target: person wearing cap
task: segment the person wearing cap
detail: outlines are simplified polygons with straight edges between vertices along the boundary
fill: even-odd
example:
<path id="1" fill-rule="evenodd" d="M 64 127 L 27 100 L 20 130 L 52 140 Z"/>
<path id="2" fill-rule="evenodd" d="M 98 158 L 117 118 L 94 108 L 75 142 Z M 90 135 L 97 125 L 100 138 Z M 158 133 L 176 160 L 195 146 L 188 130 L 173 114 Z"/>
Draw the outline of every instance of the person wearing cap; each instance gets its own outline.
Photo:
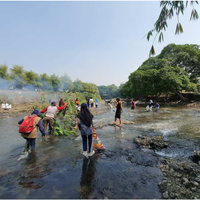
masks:
<path id="1" fill-rule="evenodd" d="M 77 125 L 81 133 L 82 138 L 83 150 L 83 155 L 88 158 L 88 157 L 92 156 L 95 152 L 93 149 L 92 143 L 93 135 L 93 131 L 92 126 L 93 128 L 93 121 L 92 123 L 93 117 L 93 115 L 92 115 L 87 107 L 87 104 L 83 103 L 81 105 L 81 109 L 77 117 Z M 73 128 L 78 128 L 76 127 L 75 127 Z"/>
<path id="2" fill-rule="evenodd" d="M 32 130 L 30 134 L 25 133 L 21 133 L 21 136 L 26 140 L 25 147 L 23 151 L 23 153 L 27 153 L 29 150 L 30 147 L 31 152 L 35 151 L 35 145 L 37 136 L 38 126 L 40 131 L 41 132 L 43 137 L 46 137 L 46 135 L 41 121 L 40 114 L 39 110 L 35 109 L 31 114 L 31 117 L 34 117 L 33 122 L 35 128 Z M 27 116 L 25 117 L 18 122 L 19 125 L 23 123 L 22 122 L 29 116 Z"/>
<path id="3" fill-rule="evenodd" d="M 51 105 L 45 108 L 41 111 L 39 112 L 44 113 L 45 113 L 45 116 L 42 121 L 43 127 L 44 125 L 44 129 L 46 132 L 47 126 L 49 123 L 49 130 L 51 135 L 53 134 L 54 124 L 54 116 L 57 111 L 61 111 L 62 110 L 66 107 L 67 103 L 66 103 L 62 106 L 60 107 L 56 106 L 56 102 L 52 101 L 54 102 L 51 102 Z"/>

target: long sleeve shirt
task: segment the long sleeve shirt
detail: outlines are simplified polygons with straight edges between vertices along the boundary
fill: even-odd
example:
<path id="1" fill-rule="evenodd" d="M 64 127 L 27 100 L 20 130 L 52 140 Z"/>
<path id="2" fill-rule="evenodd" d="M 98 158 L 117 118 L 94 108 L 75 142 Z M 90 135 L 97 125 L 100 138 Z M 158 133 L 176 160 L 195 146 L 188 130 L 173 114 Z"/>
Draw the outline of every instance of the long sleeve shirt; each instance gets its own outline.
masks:
<path id="1" fill-rule="evenodd" d="M 45 108 L 41 111 L 39 112 L 41 113 L 45 113 L 46 112 L 45 116 L 47 117 L 51 117 L 54 118 L 54 116 L 56 112 L 56 111 L 61 110 L 65 108 L 65 105 L 64 105 L 60 107 L 56 106 L 49 106 Z"/>

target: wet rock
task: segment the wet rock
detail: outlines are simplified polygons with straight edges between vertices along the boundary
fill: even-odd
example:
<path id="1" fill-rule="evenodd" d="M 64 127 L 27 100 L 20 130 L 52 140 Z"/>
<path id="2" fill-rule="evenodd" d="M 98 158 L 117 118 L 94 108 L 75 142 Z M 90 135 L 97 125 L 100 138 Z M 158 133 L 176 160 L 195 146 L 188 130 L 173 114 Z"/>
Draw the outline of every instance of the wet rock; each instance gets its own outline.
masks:
<path id="1" fill-rule="evenodd" d="M 162 158 L 162 156 L 159 160 L 161 161 L 161 164 L 157 166 L 162 170 L 164 177 L 165 175 L 165 180 L 163 181 L 158 185 L 162 193 L 166 195 L 162 197 L 167 199 L 167 195 L 168 193 L 169 198 L 186 199 L 193 199 L 196 195 L 196 197 L 199 196 L 199 193 L 200 177 L 197 176 L 200 174 L 200 170 L 199 166 L 189 160 L 170 158 L 166 158 L 168 157 Z M 172 171 L 173 168 L 173 173 Z"/>
<path id="2" fill-rule="evenodd" d="M 190 156 L 190 159 L 195 163 L 199 165 L 200 165 L 200 151 L 194 151 L 194 154 Z"/>
<path id="3" fill-rule="evenodd" d="M 198 187 L 199 185 L 200 184 L 194 181 L 191 181 L 191 182 L 193 185 Z"/>
<path id="4" fill-rule="evenodd" d="M 196 191 L 196 187 L 192 187 L 191 190 L 192 191 Z"/>
<path id="5" fill-rule="evenodd" d="M 199 184 L 200 182 L 200 178 L 195 178 L 194 181 L 198 182 Z"/>
<path id="6" fill-rule="evenodd" d="M 190 182 L 189 181 L 187 178 L 186 178 L 181 179 L 183 180 L 183 184 L 185 185 Z"/>
<path id="7" fill-rule="evenodd" d="M 168 191 L 167 191 L 163 193 L 163 197 L 164 199 L 168 199 L 169 197 Z"/>
<path id="8" fill-rule="evenodd" d="M 159 149 L 166 148 L 168 146 L 167 143 L 164 142 L 161 136 L 139 136 L 139 138 L 135 138 L 134 141 L 135 142 L 140 146 L 142 146 L 144 148 L 155 149 Z"/>

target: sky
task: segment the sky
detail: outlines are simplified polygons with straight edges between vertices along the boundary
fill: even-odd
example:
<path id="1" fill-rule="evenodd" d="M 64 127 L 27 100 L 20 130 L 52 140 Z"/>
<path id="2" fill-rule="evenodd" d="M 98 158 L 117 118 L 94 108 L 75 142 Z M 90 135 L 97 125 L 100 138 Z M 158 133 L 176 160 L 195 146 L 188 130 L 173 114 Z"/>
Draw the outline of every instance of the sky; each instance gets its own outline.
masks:
<path id="1" fill-rule="evenodd" d="M 176 18 L 169 21 L 167 30 L 164 34 L 164 42 L 160 43 L 157 42 L 158 38 L 153 42 L 153 38 L 149 43 L 144 36 L 151 30 L 160 13 L 159 1 L 57 1 L 0 1 L 0 64 L 6 64 L 10 69 L 14 65 L 18 65 L 23 66 L 24 70 L 31 71 L 41 74 L 45 73 L 49 75 L 55 74 L 61 76 L 65 73 L 74 81 L 78 79 L 84 82 L 91 83 L 98 85 L 109 85 L 114 84 L 118 86 L 128 80 L 128 76 L 137 69 L 143 62 L 149 58 L 149 51 L 153 43 L 157 56 L 164 47 L 171 43 L 178 44 L 196 44 L 200 45 L 200 21 L 190 21 L 191 6 L 189 6 L 184 15 L 179 16 L 179 20 L 183 27 L 184 33 L 179 35 L 175 35 L 175 31 L 177 20 Z M 200 6 L 195 6 L 195 7 L 200 15 Z"/>

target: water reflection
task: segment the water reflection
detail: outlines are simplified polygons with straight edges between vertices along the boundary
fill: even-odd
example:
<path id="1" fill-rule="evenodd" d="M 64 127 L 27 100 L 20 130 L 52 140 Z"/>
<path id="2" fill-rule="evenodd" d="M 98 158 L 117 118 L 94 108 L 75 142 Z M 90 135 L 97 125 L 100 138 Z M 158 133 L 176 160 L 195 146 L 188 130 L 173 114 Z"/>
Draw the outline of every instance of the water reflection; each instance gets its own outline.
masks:
<path id="1" fill-rule="evenodd" d="M 18 185 L 21 185 L 22 187 L 23 188 L 34 189 L 36 190 L 43 187 L 44 185 L 44 183 L 42 179 L 41 178 L 45 176 L 50 175 L 51 172 L 54 168 L 56 164 L 55 161 L 48 161 L 47 157 L 40 158 L 38 153 L 36 152 L 30 152 L 28 156 L 24 161 L 24 166 L 20 175 Z M 27 192 L 27 196 L 29 193 L 30 192 Z"/>
<path id="2" fill-rule="evenodd" d="M 84 199 L 93 198 L 91 197 L 93 189 L 95 186 L 93 183 L 95 178 L 96 168 L 96 166 L 98 159 L 101 155 L 100 153 L 97 153 L 88 159 L 87 158 L 83 158 L 82 173 L 80 181 L 79 196 Z"/>

